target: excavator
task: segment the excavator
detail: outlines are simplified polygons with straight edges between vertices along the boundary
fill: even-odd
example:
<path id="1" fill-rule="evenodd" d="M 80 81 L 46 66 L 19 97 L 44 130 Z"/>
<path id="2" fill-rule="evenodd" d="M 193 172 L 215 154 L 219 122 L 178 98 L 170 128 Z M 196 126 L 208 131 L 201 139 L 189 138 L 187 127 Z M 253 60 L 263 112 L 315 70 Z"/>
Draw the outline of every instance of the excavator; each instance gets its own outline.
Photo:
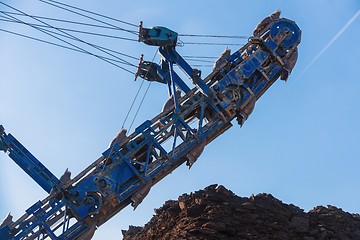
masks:
<path id="1" fill-rule="evenodd" d="M 0 240 L 23 239 L 91 239 L 98 228 L 128 205 L 136 208 L 147 195 L 152 187 L 177 168 L 185 163 L 189 168 L 195 163 L 208 144 L 232 127 L 235 119 L 241 127 L 253 111 L 256 102 L 278 78 L 286 82 L 294 67 L 298 56 L 298 46 L 301 40 L 301 31 L 294 21 L 280 17 L 279 10 L 259 22 L 245 45 L 233 53 L 226 49 L 214 65 L 213 71 L 207 77 L 202 77 L 200 69 L 192 68 L 176 50 L 178 43 L 178 33 L 164 27 L 145 28 L 140 24 L 138 34 L 139 41 L 152 46 L 157 46 L 161 60 L 159 64 L 141 59 L 137 68 L 136 77 L 166 85 L 170 96 L 162 111 L 154 118 L 146 120 L 130 133 L 123 129 L 119 132 L 101 156 L 73 178 L 68 170 L 59 179 L 33 155 L 12 135 L 0 125 L 0 150 L 4 152 L 48 193 L 48 197 L 35 203 L 26 210 L 24 215 L 15 221 L 9 214 L 0 226 Z M 192 82 L 192 87 L 175 72 L 180 68 Z"/>

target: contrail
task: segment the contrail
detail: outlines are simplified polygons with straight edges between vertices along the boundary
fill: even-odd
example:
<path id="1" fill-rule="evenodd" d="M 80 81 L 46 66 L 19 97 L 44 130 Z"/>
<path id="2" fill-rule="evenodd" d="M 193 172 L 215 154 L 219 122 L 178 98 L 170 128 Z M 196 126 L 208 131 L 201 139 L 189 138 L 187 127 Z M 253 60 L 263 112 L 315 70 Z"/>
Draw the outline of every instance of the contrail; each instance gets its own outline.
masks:
<path id="1" fill-rule="evenodd" d="M 355 14 L 344 26 L 331 40 L 315 57 L 306 67 L 297 77 L 295 80 L 295 81 L 301 77 L 312 65 L 316 62 L 327 49 L 340 37 L 355 20 L 360 14 L 360 10 L 358 10 Z"/>

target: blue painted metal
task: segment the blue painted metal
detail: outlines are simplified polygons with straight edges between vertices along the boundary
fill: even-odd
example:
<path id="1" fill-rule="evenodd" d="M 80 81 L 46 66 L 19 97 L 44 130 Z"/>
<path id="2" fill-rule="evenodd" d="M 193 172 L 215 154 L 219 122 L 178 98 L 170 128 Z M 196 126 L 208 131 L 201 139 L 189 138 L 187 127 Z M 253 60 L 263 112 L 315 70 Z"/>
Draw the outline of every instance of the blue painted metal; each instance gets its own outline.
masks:
<path id="1" fill-rule="evenodd" d="M 162 56 L 163 61 L 169 62 L 175 64 L 185 72 L 189 78 L 191 78 L 196 87 L 205 95 L 208 96 L 209 92 L 209 88 L 201 78 L 201 71 L 194 69 L 179 55 L 175 49 L 175 47 L 160 47 L 159 50 L 160 56 Z M 185 93 L 186 91 L 181 88 L 181 86 L 179 86 Z"/>
<path id="2" fill-rule="evenodd" d="M 273 23 L 270 29 L 270 37 L 272 41 L 282 47 L 290 47 L 297 43 L 300 43 L 301 37 L 301 32 L 299 28 L 293 21 L 286 19 L 281 19 Z"/>
<path id="3" fill-rule="evenodd" d="M 175 46 L 177 42 L 177 40 L 178 34 L 175 32 L 167 28 L 158 26 L 151 28 L 152 29 L 142 27 L 142 23 L 141 21 L 139 28 L 139 38 L 138 40 L 145 43 L 149 45 L 158 46 Z"/>
<path id="4" fill-rule="evenodd" d="M 10 226 L 6 225 L 4 227 L 0 228 L 0 239 L 4 239 L 4 240 L 8 239 L 12 239 L 13 237 L 11 233 L 11 231 Z"/>
<path id="5" fill-rule="evenodd" d="M 0 150 L 6 151 L 13 160 L 34 180 L 47 192 L 50 193 L 51 189 L 56 187 L 60 189 L 60 182 L 58 178 L 53 174 L 34 156 L 13 136 L 10 134 L 6 134 L 2 126 L 1 127 L 2 129 L 0 137 Z"/>
<path id="6" fill-rule="evenodd" d="M 175 93 L 173 107 L 144 122 L 120 145 L 117 142 L 104 151 L 101 157 L 91 164 L 74 178 L 53 192 L 45 199 L 36 203 L 26 211 L 25 215 L 15 222 L 6 224 L 0 227 L 0 239 L 90 239 L 96 229 L 129 204 L 136 208 L 146 196 L 153 185 L 184 163 L 191 167 L 208 144 L 232 126 L 232 120 L 236 119 L 241 126 L 253 110 L 256 101 L 284 72 L 289 73 L 294 65 L 294 56 L 297 52 L 301 31 L 293 21 L 281 18 L 266 25 L 267 31 L 259 37 L 250 38 L 248 43 L 230 56 L 219 68 L 203 79 L 198 71 L 190 67 L 175 50 L 175 44 L 163 44 L 163 36 L 150 33 L 152 45 L 159 45 L 162 63 L 158 65 L 147 64 L 142 70 L 141 76 L 148 80 L 157 80 L 168 85 L 171 92 L 175 92 L 175 88 L 179 88 L 186 94 L 178 98 Z M 23 150 L 22 146 L 0 128 L 0 148 L 8 153 L 15 152 L 13 145 Z M 44 189 L 48 190 L 55 185 L 56 179 L 49 177 L 48 172 L 41 167 L 41 174 L 33 179 L 40 182 L 44 180 L 45 184 Z M 24 158 L 9 154 L 16 161 L 22 160 L 21 165 L 30 165 L 34 169 L 39 166 L 27 150 Z M 178 76 L 173 68 L 173 64 L 177 64 L 193 81 L 195 87 L 191 88 Z M 33 170 L 27 173 L 32 177 Z M 148 76 L 147 71 L 153 71 Z"/>

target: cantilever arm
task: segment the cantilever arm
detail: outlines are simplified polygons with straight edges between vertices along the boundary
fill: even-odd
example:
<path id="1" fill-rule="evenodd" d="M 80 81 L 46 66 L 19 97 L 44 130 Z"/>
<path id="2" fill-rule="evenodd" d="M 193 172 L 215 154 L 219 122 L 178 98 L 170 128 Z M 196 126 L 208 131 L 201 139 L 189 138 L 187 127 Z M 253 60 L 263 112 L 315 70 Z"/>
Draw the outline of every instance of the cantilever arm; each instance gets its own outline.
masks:
<path id="1" fill-rule="evenodd" d="M 2 151 L 6 152 L 8 148 L 6 144 L 4 143 L 2 139 L 2 135 L 5 134 L 4 128 L 1 124 L 0 126 L 0 151 Z"/>
<path id="2" fill-rule="evenodd" d="M 52 173 L 34 156 L 13 136 L 10 134 L 6 134 L 3 126 L 0 124 L 0 150 L 7 152 L 10 158 L 17 164 L 35 181 L 49 194 L 54 187 L 61 188 L 60 181 L 56 176 Z"/>

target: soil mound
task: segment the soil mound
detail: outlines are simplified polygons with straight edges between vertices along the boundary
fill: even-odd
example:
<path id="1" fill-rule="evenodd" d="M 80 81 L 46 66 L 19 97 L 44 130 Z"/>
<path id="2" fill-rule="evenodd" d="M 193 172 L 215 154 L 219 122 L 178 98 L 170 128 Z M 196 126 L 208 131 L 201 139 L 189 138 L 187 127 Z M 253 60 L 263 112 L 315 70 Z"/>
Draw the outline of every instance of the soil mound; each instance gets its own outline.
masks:
<path id="1" fill-rule="evenodd" d="M 279 240 L 296 239 L 307 240 L 330 239 L 339 239 L 344 240 L 353 239 L 360 240 L 360 215 L 348 213 L 339 208 L 332 206 L 319 206 L 307 212 L 292 204 L 285 204 L 270 194 L 263 194 L 253 195 L 248 198 L 236 196 L 233 192 L 220 185 L 211 185 L 200 191 L 180 196 L 177 201 L 173 200 L 166 201 L 164 205 L 155 211 L 153 218 L 143 227 L 130 226 L 127 231 L 123 230 L 124 240 L 128 240 L 191 239 L 204 239 L 208 240 L 229 239 L 275 239 Z"/>

